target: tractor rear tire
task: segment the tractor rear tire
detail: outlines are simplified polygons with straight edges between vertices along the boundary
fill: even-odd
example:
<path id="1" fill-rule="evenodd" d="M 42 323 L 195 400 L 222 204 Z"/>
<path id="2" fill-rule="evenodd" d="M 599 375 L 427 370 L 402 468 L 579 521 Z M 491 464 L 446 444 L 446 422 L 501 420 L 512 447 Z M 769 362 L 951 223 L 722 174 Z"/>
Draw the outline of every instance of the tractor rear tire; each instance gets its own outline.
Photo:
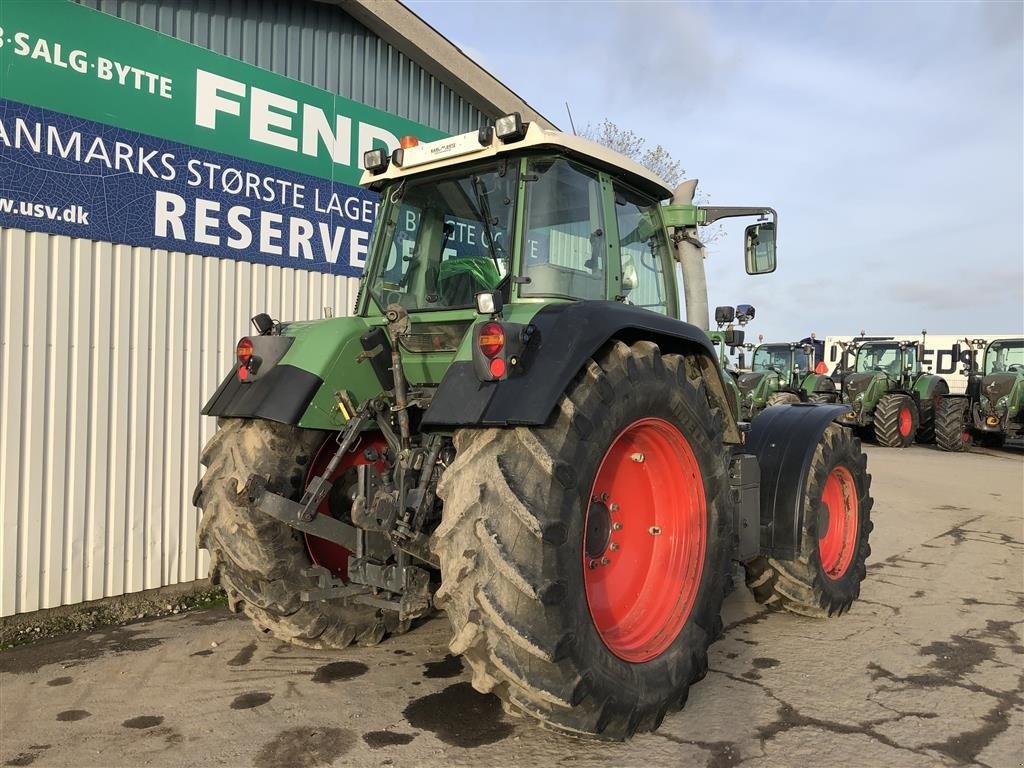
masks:
<path id="1" fill-rule="evenodd" d="M 873 500 L 870 494 L 871 476 L 866 472 L 867 458 L 861 448 L 861 443 L 848 428 L 830 424 L 819 442 L 813 457 L 803 498 L 804 527 L 800 552 L 796 560 L 782 560 L 760 556 L 745 564 L 747 585 L 759 603 L 777 606 L 794 613 L 815 617 L 837 616 L 847 611 L 859 595 L 861 583 L 866 575 L 866 561 L 871 552 L 869 538 L 873 525 L 870 516 Z"/>
<path id="2" fill-rule="evenodd" d="M 821 404 L 831 404 L 837 402 L 837 394 L 828 392 L 812 392 L 808 398 L 809 402 Z"/>
<path id="3" fill-rule="evenodd" d="M 966 398 L 952 397 L 945 397 L 940 402 L 935 418 L 935 441 L 938 448 L 944 451 L 953 452 L 966 452 L 970 450 L 973 441 L 971 432 L 967 423 L 967 417 L 969 402 Z"/>
<path id="4" fill-rule="evenodd" d="M 791 392 L 777 392 L 767 398 L 766 405 L 765 407 L 771 407 L 776 405 L 801 403 L 801 401 L 799 396 Z"/>
<path id="5" fill-rule="evenodd" d="M 874 433 L 878 444 L 887 447 L 904 448 L 911 445 L 918 430 L 919 416 L 915 403 L 909 396 L 900 394 L 888 394 L 881 397 L 876 407 L 874 415 Z"/>
<path id="6" fill-rule="evenodd" d="M 710 401 L 695 361 L 677 354 L 662 356 L 656 344 L 642 340 L 631 345 L 615 342 L 587 364 L 567 390 L 546 426 L 459 430 L 454 437 L 458 455 L 438 485 L 445 512 L 431 544 L 441 563 L 442 582 L 434 600 L 446 611 L 454 632 L 448 648 L 468 661 L 475 690 L 498 694 L 506 710 L 527 715 L 556 730 L 615 740 L 656 729 L 668 712 L 684 706 L 690 685 L 706 676 L 708 646 L 721 634 L 720 610 L 732 547 L 731 506 L 727 474 L 730 453 L 722 441 L 722 414 Z M 667 553 L 685 551 L 683 567 Z M 621 483 L 643 481 L 633 493 Z M 623 588 L 637 592 L 623 600 Z M 623 609 L 610 618 L 608 608 Z"/>
<path id="7" fill-rule="evenodd" d="M 195 492 L 194 504 L 204 510 L 198 533 L 199 546 L 210 551 L 210 582 L 223 586 L 232 612 L 244 611 L 261 632 L 299 646 L 315 649 L 339 649 L 356 642 L 362 645 L 375 645 L 388 634 L 407 630 L 409 621 L 399 621 L 397 613 L 342 601 L 301 602 L 300 591 L 318 586 L 316 580 L 301 573 L 312 565 L 302 534 L 249 505 L 241 491 L 252 474 L 268 478 L 267 489 L 294 498 L 300 497 L 306 482 L 307 467 L 326 437 L 324 433 L 262 420 L 226 419 L 205 447 L 200 462 L 207 468 Z"/>

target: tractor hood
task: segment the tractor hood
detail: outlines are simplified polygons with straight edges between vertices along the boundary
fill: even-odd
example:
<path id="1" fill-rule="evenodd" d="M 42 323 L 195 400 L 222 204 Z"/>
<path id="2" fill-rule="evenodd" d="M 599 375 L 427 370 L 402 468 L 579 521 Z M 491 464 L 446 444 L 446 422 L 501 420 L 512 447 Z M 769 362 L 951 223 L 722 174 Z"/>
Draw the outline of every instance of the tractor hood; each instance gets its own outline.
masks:
<path id="1" fill-rule="evenodd" d="M 873 381 L 877 378 L 884 378 L 884 375 L 875 373 L 852 373 L 845 376 L 844 383 L 846 392 L 850 400 L 855 399 L 858 395 L 865 394 L 870 387 Z"/>
<path id="2" fill-rule="evenodd" d="M 992 403 L 996 403 L 1000 399 L 1009 395 L 1020 377 L 1014 373 L 995 373 L 984 377 L 981 382 L 980 393 Z"/>
<path id="3" fill-rule="evenodd" d="M 766 375 L 765 371 L 749 372 L 740 375 L 737 382 L 742 395 L 746 396 L 755 390 Z"/>

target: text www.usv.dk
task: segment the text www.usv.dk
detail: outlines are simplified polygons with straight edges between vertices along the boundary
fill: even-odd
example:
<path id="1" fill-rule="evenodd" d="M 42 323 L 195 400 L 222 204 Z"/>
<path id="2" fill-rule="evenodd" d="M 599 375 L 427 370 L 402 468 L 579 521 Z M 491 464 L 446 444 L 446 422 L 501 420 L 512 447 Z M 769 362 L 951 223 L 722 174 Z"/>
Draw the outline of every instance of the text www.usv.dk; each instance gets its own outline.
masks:
<path id="1" fill-rule="evenodd" d="M 6 198 L 0 198 L 0 214 L 15 214 L 29 217 L 76 224 L 89 225 L 89 214 L 79 205 L 73 205 L 63 208 L 36 203 L 31 203 L 23 201 L 16 201 Z"/>

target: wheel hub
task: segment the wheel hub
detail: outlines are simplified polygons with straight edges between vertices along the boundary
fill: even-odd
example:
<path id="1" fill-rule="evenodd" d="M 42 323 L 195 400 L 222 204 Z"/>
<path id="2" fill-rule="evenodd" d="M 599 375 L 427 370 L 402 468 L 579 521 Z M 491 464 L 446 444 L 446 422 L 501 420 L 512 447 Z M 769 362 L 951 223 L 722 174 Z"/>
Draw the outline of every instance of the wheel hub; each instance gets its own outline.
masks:
<path id="1" fill-rule="evenodd" d="M 609 509 L 602 501 L 594 501 L 588 512 L 585 537 L 585 552 L 587 557 L 591 559 L 597 559 L 601 557 L 608 547 L 611 535 L 612 524 Z"/>

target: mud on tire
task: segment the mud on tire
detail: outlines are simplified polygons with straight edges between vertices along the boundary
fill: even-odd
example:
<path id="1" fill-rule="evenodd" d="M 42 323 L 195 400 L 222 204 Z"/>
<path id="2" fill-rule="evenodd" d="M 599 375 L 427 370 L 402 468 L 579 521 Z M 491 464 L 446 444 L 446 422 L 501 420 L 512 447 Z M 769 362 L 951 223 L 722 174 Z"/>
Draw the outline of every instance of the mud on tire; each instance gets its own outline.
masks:
<path id="1" fill-rule="evenodd" d="M 869 515 L 874 501 L 870 495 L 870 475 L 866 472 L 867 458 L 861 449 L 861 443 L 848 428 L 830 424 L 820 440 L 813 457 L 803 501 L 804 523 L 801 551 L 796 560 L 782 560 L 761 556 L 745 564 L 747 585 L 759 603 L 778 606 L 794 613 L 815 617 L 842 615 L 859 596 L 861 583 L 866 575 L 866 561 L 870 553 L 869 536 L 874 527 Z M 830 477 L 843 477 L 843 471 L 849 474 L 849 486 L 840 489 L 856 501 L 856 526 L 851 532 L 849 553 L 840 553 L 839 559 L 829 556 L 826 565 L 841 564 L 844 554 L 848 561 L 843 569 L 834 566 L 831 576 L 822 561 L 822 539 L 828 535 L 828 512 L 824 497 Z"/>
<path id="2" fill-rule="evenodd" d="M 777 392 L 767 398 L 766 407 L 770 407 L 782 404 L 793 404 L 801 402 L 800 397 L 792 392 Z"/>
<path id="3" fill-rule="evenodd" d="M 324 433 L 261 420 L 227 419 L 205 447 L 200 460 L 207 469 L 195 491 L 193 503 L 204 510 L 198 533 L 199 546 L 210 551 L 210 580 L 225 589 L 231 610 L 247 614 L 259 630 L 287 642 L 314 649 L 340 649 L 354 642 L 366 645 L 377 644 L 387 633 L 405 631 L 409 623 L 398 621 L 397 614 L 361 605 L 332 601 L 311 603 L 299 601 L 300 591 L 317 585 L 313 578 L 301 575 L 311 564 L 301 533 L 249 506 L 239 493 L 253 473 L 268 478 L 267 489 L 296 499 L 305 487 L 307 465 L 325 439 Z"/>
<path id="4" fill-rule="evenodd" d="M 497 693 L 505 705 L 560 730 L 617 739 L 657 728 L 667 713 L 684 705 L 690 685 L 707 674 L 707 648 L 721 631 L 720 609 L 731 548 L 731 510 L 726 470 L 729 454 L 721 439 L 721 414 L 710 406 L 696 363 L 678 355 L 662 356 L 656 344 L 641 341 L 629 346 L 617 341 L 588 364 L 569 388 L 546 426 L 458 431 L 454 437 L 458 455 L 437 489 L 445 502 L 443 519 L 431 542 L 442 567 L 442 583 L 435 600 L 447 613 L 453 629 L 450 651 L 467 659 L 477 691 Z M 607 448 L 626 427 L 645 417 L 663 419 L 678 429 L 689 443 L 703 479 L 707 535 L 702 572 L 688 619 L 668 648 L 650 660 L 632 664 L 615 655 L 601 639 L 588 608 L 584 575 L 584 517 L 591 502 L 590 492 Z"/>

